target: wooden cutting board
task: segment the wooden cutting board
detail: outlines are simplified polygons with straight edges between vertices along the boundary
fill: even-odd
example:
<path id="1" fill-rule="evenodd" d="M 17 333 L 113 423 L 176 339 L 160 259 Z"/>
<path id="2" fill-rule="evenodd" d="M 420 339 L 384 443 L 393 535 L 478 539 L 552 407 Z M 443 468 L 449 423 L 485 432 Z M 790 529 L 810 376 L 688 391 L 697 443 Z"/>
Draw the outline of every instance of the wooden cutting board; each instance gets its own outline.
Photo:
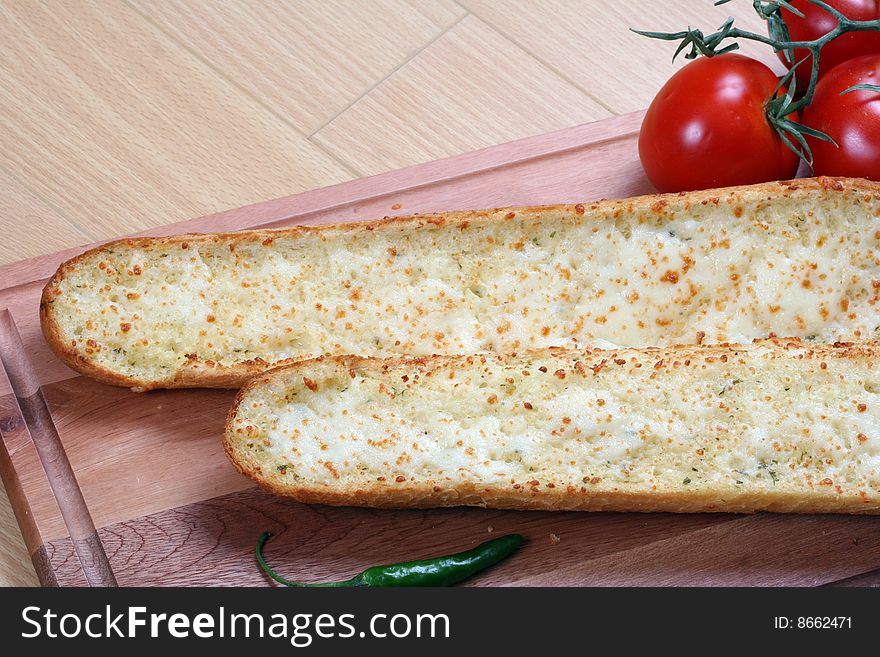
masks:
<path id="1" fill-rule="evenodd" d="M 300 505 L 266 495 L 237 473 L 224 456 L 219 439 L 233 392 L 206 390 L 162 391 L 140 394 L 95 383 L 66 368 L 51 354 L 39 331 L 37 311 L 41 288 L 57 266 L 80 248 L 0 267 L 0 346 L 0 471 L 39 576 L 46 585 L 268 585 L 251 556 L 256 539 L 264 529 L 277 534 L 267 551 L 272 564 L 293 578 L 318 580 L 351 576 L 366 566 L 457 551 L 506 532 L 523 532 L 531 541 L 517 556 L 471 582 L 477 585 L 763 585 L 880 584 L 880 522 L 872 517 L 703 514 L 699 515 L 512 512 L 471 509 L 387 511 Z M 422 212 L 627 197 L 652 191 L 638 163 L 636 137 L 642 114 L 636 113 L 173 225 L 145 233 L 153 235 L 348 221 Z"/>

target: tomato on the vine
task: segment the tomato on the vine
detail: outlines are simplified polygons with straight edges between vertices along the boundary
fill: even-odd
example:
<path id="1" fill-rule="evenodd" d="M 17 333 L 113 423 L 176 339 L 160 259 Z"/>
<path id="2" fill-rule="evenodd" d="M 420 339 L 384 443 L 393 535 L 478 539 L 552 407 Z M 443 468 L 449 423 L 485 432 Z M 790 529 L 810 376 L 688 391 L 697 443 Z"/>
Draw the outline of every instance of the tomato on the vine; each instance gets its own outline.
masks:
<path id="1" fill-rule="evenodd" d="M 780 13 L 788 29 L 792 41 L 812 41 L 825 35 L 837 26 L 837 20 L 823 8 L 806 0 L 791 0 L 790 4 L 805 15 L 801 17 L 782 6 Z M 880 32 L 850 32 L 842 35 L 826 44 L 821 51 L 819 73 L 820 77 L 842 62 L 867 54 L 880 53 Z M 849 19 L 862 21 L 880 19 L 880 0 L 825 0 L 826 4 L 839 11 Z M 796 72 L 798 89 L 803 90 L 807 87 L 811 72 L 811 57 L 808 50 L 796 49 L 793 56 L 795 64 L 807 56 L 807 60 L 800 64 Z M 778 56 L 782 62 L 788 65 L 783 52 L 779 52 Z"/>
<path id="2" fill-rule="evenodd" d="M 824 133 L 836 140 L 836 145 L 813 138 L 807 138 L 814 158 L 814 171 L 818 175 L 850 176 L 880 180 L 880 93 L 869 90 L 860 90 L 841 95 L 847 89 L 860 84 L 880 86 L 880 53 L 862 57 L 842 63 L 827 73 L 819 80 L 812 103 L 803 112 L 803 123 Z"/>
<path id="3" fill-rule="evenodd" d="M 680 191 L 746 184 L 792 178 L 798 171 L 799 159 L 786 145 L 765 117 L 765 105 L 778 84 L 777 75 L 760 61 L 736 54 L 726 54 L 713 57 L 696 59 L 674 74 L 655 97 L 645 116 L 639 139 L 639 154 L 648 179 L 661 191 Z"/>

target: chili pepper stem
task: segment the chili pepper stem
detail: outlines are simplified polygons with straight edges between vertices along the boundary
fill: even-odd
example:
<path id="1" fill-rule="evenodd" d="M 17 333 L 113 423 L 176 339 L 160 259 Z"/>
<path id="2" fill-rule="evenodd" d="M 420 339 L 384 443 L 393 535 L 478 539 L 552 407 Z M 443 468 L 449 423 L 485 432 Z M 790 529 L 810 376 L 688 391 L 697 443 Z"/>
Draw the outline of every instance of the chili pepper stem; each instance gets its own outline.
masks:
<path id="1" fill-rule="evenodd" d="M 263 554 L 264 546 L 272 536 L 271 532 L 266 531 L 262 534 L 258 540 L 256 545 L 255 552 L 256 558 L 262 570 L 270 577 L 281 584 L 290 587 L 303 587 L 307 588 L 320 587 L 352 587 L 362 585 L 356 582 L 357 576 L 349 580 L 339 582 L 319 583 L 309 583 L 297 582 L 289 580 L 276 573 L 266 561 Z"/>
<path id="2" fill-rule="evenodd" d="M 271 536 L 271 532 L 264 532 L 257 541 L 255 552 L 257 561 L 263 571 L 274 580 L 288 587 L 346 587 L 369 586 L 447 586 L 455 584 L 507 558 L 521 546 L 525 540 L 521 535 L 511 534 L 485 542 L 470 550 L 447 556 L 431 559 L 371 567 L 351 579 L 337 582 L 317 583 L 305 583 L 288 580 L 275 572 L 266 561 L 263 554 L 264 547 Z"/>

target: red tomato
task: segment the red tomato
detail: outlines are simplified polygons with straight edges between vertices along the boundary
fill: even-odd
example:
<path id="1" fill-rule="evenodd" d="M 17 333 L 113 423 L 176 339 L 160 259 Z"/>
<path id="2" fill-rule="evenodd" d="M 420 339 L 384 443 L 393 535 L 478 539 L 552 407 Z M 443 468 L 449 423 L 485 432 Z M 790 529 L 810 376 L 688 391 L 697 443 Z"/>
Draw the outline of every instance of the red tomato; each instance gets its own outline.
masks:
<path id="1" fill-rule="evenodd" d="M 826 175 L 862 177 L 880 181 L 880 93 L 869 91 L 856 91 L 840 96 L 842 92 L 857 84 L 880 85 L 880 54 L 862 57 L 842 63 L 827 73 L 819 80 L 812 104 L 803 111 L 803 122 L 810 127 L 820 130 L 835 139 L 839 147 L 824 141 L 809 137 L 809 143 L 814 156 L 814 170 L 817 175 Z"/>
<path id="2" fill-rule="evenodd" d="M 788 27 L 792 41 L 812 41 L 828 33 L 837 26 L 837 20 L 824 9 L 806 0 L 791 0 L 790 4 L 803 13 L 804 17 L 800 17 L 783 7 L 780 13 Z M 867 54 L 880 53 L 880 32 L 853 32 L 844 34 L 830 42 L 822 49 L 820 59 L 820 76 L 844 61 Z M 828 5 L 836 9 L 852 20 L 873 20 L 880 19 L 880 0 L 825 0 Z M 806 90 L 811 72 L 811 57 L 809 51 L 797 48 L 794 53 L 794 63 L 798 62 L 805 57 L 810 57 L 800 65 L 796 73 L 799 90 Z M 784 53 L 780 52 L 778 56 L 783 63 L 788 64 L 784 57 Z"/>
<path id="3" fill-rule="evenodd" d="M 783 142 L 765 118 L 764 107 L 779 81 L 771 69 L 761 62 L 741 55 L 726 54 L 710 58 L 700 57 L 682 68 L 669 79 L 652 102 L 644 118 L 639 139 L 639 154 L 648 179 L 661 191 L 679 191 L 745 184 L 792 178 L 798 169 L 799 159 Z"/>

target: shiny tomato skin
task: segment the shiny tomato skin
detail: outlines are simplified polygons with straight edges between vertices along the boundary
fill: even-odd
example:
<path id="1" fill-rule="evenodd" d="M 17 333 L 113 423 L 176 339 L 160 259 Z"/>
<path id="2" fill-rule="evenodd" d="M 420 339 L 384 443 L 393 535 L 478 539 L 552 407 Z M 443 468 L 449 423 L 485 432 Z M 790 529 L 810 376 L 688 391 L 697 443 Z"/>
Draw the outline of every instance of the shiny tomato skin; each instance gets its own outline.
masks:
<path id="1" fill-rule="evenodd" d="M 837 20 L 824 9 L 806 0 L 793 0 L 789 3 L 804 14 L 803 19 L 784 7 L 780 13 L 788 27 L 792 41 L 812 41 L 825 35 L 837 26 Z M 823 47 L 820 58 L 820 77 L 842 62 L 868 54 L 880 53 L 880 32 L 851 32 L 838 37 Z M 880 20 L 880 0 L 825 0 L 828 5 L 836 9 L 852 20 Z M 805 57 L 810 57 L 799 66 L 796 75 L 799 90 L 806 90 L 811 72 L 811 58 L 808 50 L 799 49 L 794 51 L 794 62 L 796 63 Z M 789 65 L 781 51 L 778 55 L 783 64 Z"/>
<path id="2" fill-rule="evenodd" d="M 700 57 L 676 72 L 659 91 L 646 113 L 639 138 L 639 153 L 646 175 L 660 192 L 683 191 L 754 183 L 793 178 L 798 168 L 799 159 L 782 141 L 765 118 L 764 107 L 779 81 L 771 69 L 759 61 L 738 54 L 726 54 L 710 58 Z"/>
<path id="3" fill-rule="evenodd" d="M 840 96 L 842 92 L 857 84 L 880 85 L 880 54 L 865 56 L 842 63 L 824 75 L 818 83 L 812 104 L 804 110 L 803 121 L 806 125 L 819 130 L 835 139 L 839 147 L 814 138 L 808 140 L 814 157 L 814 170 L 817 175 L 860 177 L 880 181 L 880 93 L 869 91 L 856 91 Z"/>

